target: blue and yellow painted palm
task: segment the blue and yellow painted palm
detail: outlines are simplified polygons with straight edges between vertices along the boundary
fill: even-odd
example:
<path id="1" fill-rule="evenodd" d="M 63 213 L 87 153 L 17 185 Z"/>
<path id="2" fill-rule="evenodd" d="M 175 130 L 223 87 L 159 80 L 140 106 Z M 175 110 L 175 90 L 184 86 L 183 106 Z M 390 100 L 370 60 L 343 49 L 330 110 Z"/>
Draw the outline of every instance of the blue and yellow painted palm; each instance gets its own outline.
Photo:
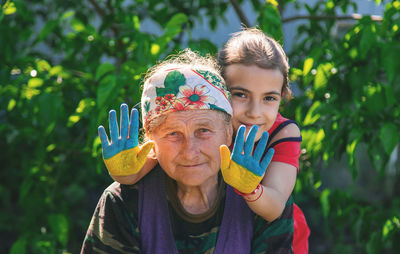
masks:
<path id="1" fill-rule="evenodd" d="M 243 193 L 251 193 L 261 181 L 268 166 L 273 156 L 274 152 L 273 148 L 268 149 L 267 153 L 262 159 L 268 140 L 268 132 L 263 133 L 253 154 L 254 142 L 255 136 L 259 126 L 253 126 L 249 132 L 246 139 L 244 137 L 246 128 L 243 125 L 239 127 L 236 137 L 232 154 L 227 146 L 223 144 L 220 148 L 221 162 L 221 170 L 225 182 L 233 187 L 237 190 Z"/>
<path id="2" fill-rule="evenodd" d="M 111 142 L 109 142 L 106 132 L 103 126 L 99 126 L 98 131 L 101 140 L 103 157 L 105 164 L 111 176 L 124 176 L 138 173 L 141 169 L 146 161 L 148 154 L 155 144 L 151 141 L 147 142 L 140 148 L 138 144 L 139 122 L 139 116 L 138 112 L 134 107 L 131 111 L 130 119 L 129 116 L 128 107 L 124 102 L 120 108 L 120 124 L 121 130 L 120 134 L 119 131 L 115 109 L 109 112 L 109 123 Z"/>

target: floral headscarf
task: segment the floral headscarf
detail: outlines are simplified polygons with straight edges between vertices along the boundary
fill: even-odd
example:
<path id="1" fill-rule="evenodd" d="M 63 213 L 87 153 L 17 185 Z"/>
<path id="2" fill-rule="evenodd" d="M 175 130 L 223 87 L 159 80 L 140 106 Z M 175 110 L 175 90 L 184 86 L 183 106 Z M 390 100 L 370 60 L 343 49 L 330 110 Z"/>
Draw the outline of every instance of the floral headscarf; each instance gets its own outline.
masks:
<path id="1" fill-rule="evenodd" d="M 145 82 L 141 102 L 143 123 L 145 124 L 151 119 L 163 113 L 186 110 L 205 109 L 219 110 L 227 113 L 232 116 L 231 98 L 223 79 L 219 76 L 209 71 L 199 70 L 195 70 L 187 68 L 177 68 L 167 70 L 155 75 Z"/>

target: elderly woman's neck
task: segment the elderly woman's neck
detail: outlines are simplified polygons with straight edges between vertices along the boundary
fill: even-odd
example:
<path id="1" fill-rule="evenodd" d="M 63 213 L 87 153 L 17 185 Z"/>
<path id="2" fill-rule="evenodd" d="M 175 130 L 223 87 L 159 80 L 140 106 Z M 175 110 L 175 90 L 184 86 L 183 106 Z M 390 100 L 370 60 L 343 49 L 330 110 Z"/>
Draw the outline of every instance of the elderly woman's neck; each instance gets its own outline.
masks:
<path id="1" fill-rule="evenodd" d="M 206 181 L 202 185 L 196 186 L 189 186 L 177 183 L 177 195 L 183 207 L 188 213 L 195 214 L 201 214 L 208 211 L 215 203 L 217 199 L 218 189 L 218 177 L 213 177 Z"/>

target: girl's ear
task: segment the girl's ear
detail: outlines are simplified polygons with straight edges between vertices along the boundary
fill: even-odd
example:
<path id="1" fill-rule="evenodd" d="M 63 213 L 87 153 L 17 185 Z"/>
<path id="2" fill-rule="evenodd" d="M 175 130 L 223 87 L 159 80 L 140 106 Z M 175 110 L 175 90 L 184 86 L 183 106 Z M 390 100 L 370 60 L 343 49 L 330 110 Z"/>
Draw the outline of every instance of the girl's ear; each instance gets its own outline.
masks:
<path id="1" fill-rule="evenodd" d="M 233 137 L 232 138 L 233 134 L 233 126 L 231 122 L 228 127 L 227 125 L 227 136 L 226 145 L 229 147 L 231 145 Z"/>

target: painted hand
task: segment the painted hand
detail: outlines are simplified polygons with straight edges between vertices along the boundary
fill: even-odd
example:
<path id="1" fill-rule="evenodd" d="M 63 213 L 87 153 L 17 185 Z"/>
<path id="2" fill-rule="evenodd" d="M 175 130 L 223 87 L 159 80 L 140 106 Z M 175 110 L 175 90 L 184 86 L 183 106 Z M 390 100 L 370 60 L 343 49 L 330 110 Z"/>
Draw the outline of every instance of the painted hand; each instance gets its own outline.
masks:
<path id="1" fill-rule="evenodd" d="M 111 110 L 109 113 L 109 122 L 111 142 L 110 144 L 105 130 L 103 126 L 99 126 L 98 131 L 101 140 L 103 157 L 105 164 L 111 176 L 124 176 L 138 173 L 141 169 L 146 161 L 148 154 L 155 144 L 151 141 L 145 143 L 140 149 L 138 145 L 139 119 L 138 111 L 134 108 L 131 111 L 130 120 L 128 114 L 128 107 L 124 102 L 120 108 L 120 120 L 121 132 L 119 137 L 119 133 L 115 110 Z"/>
<path id="2" fill-rule="evenodd" d="M 254 139 L 258 129 L 256 125 L 251 128 L 245 142 L 244 140 L 245 126 L 240 126 L 238 130 L 231 157 L 230 149 L 225 145 L 220 146 L 221 166 L 221 170 L 225 182 L 233 187 L 237 190 L 243 193 L 251 193 L 257 186 L 260 182 L 274 154 L 274 149 L 270 148 L 262 160 L 261 159 L 264 153 L 268 139 L 268 132 L 264 132 L 253 154 Z"/>

